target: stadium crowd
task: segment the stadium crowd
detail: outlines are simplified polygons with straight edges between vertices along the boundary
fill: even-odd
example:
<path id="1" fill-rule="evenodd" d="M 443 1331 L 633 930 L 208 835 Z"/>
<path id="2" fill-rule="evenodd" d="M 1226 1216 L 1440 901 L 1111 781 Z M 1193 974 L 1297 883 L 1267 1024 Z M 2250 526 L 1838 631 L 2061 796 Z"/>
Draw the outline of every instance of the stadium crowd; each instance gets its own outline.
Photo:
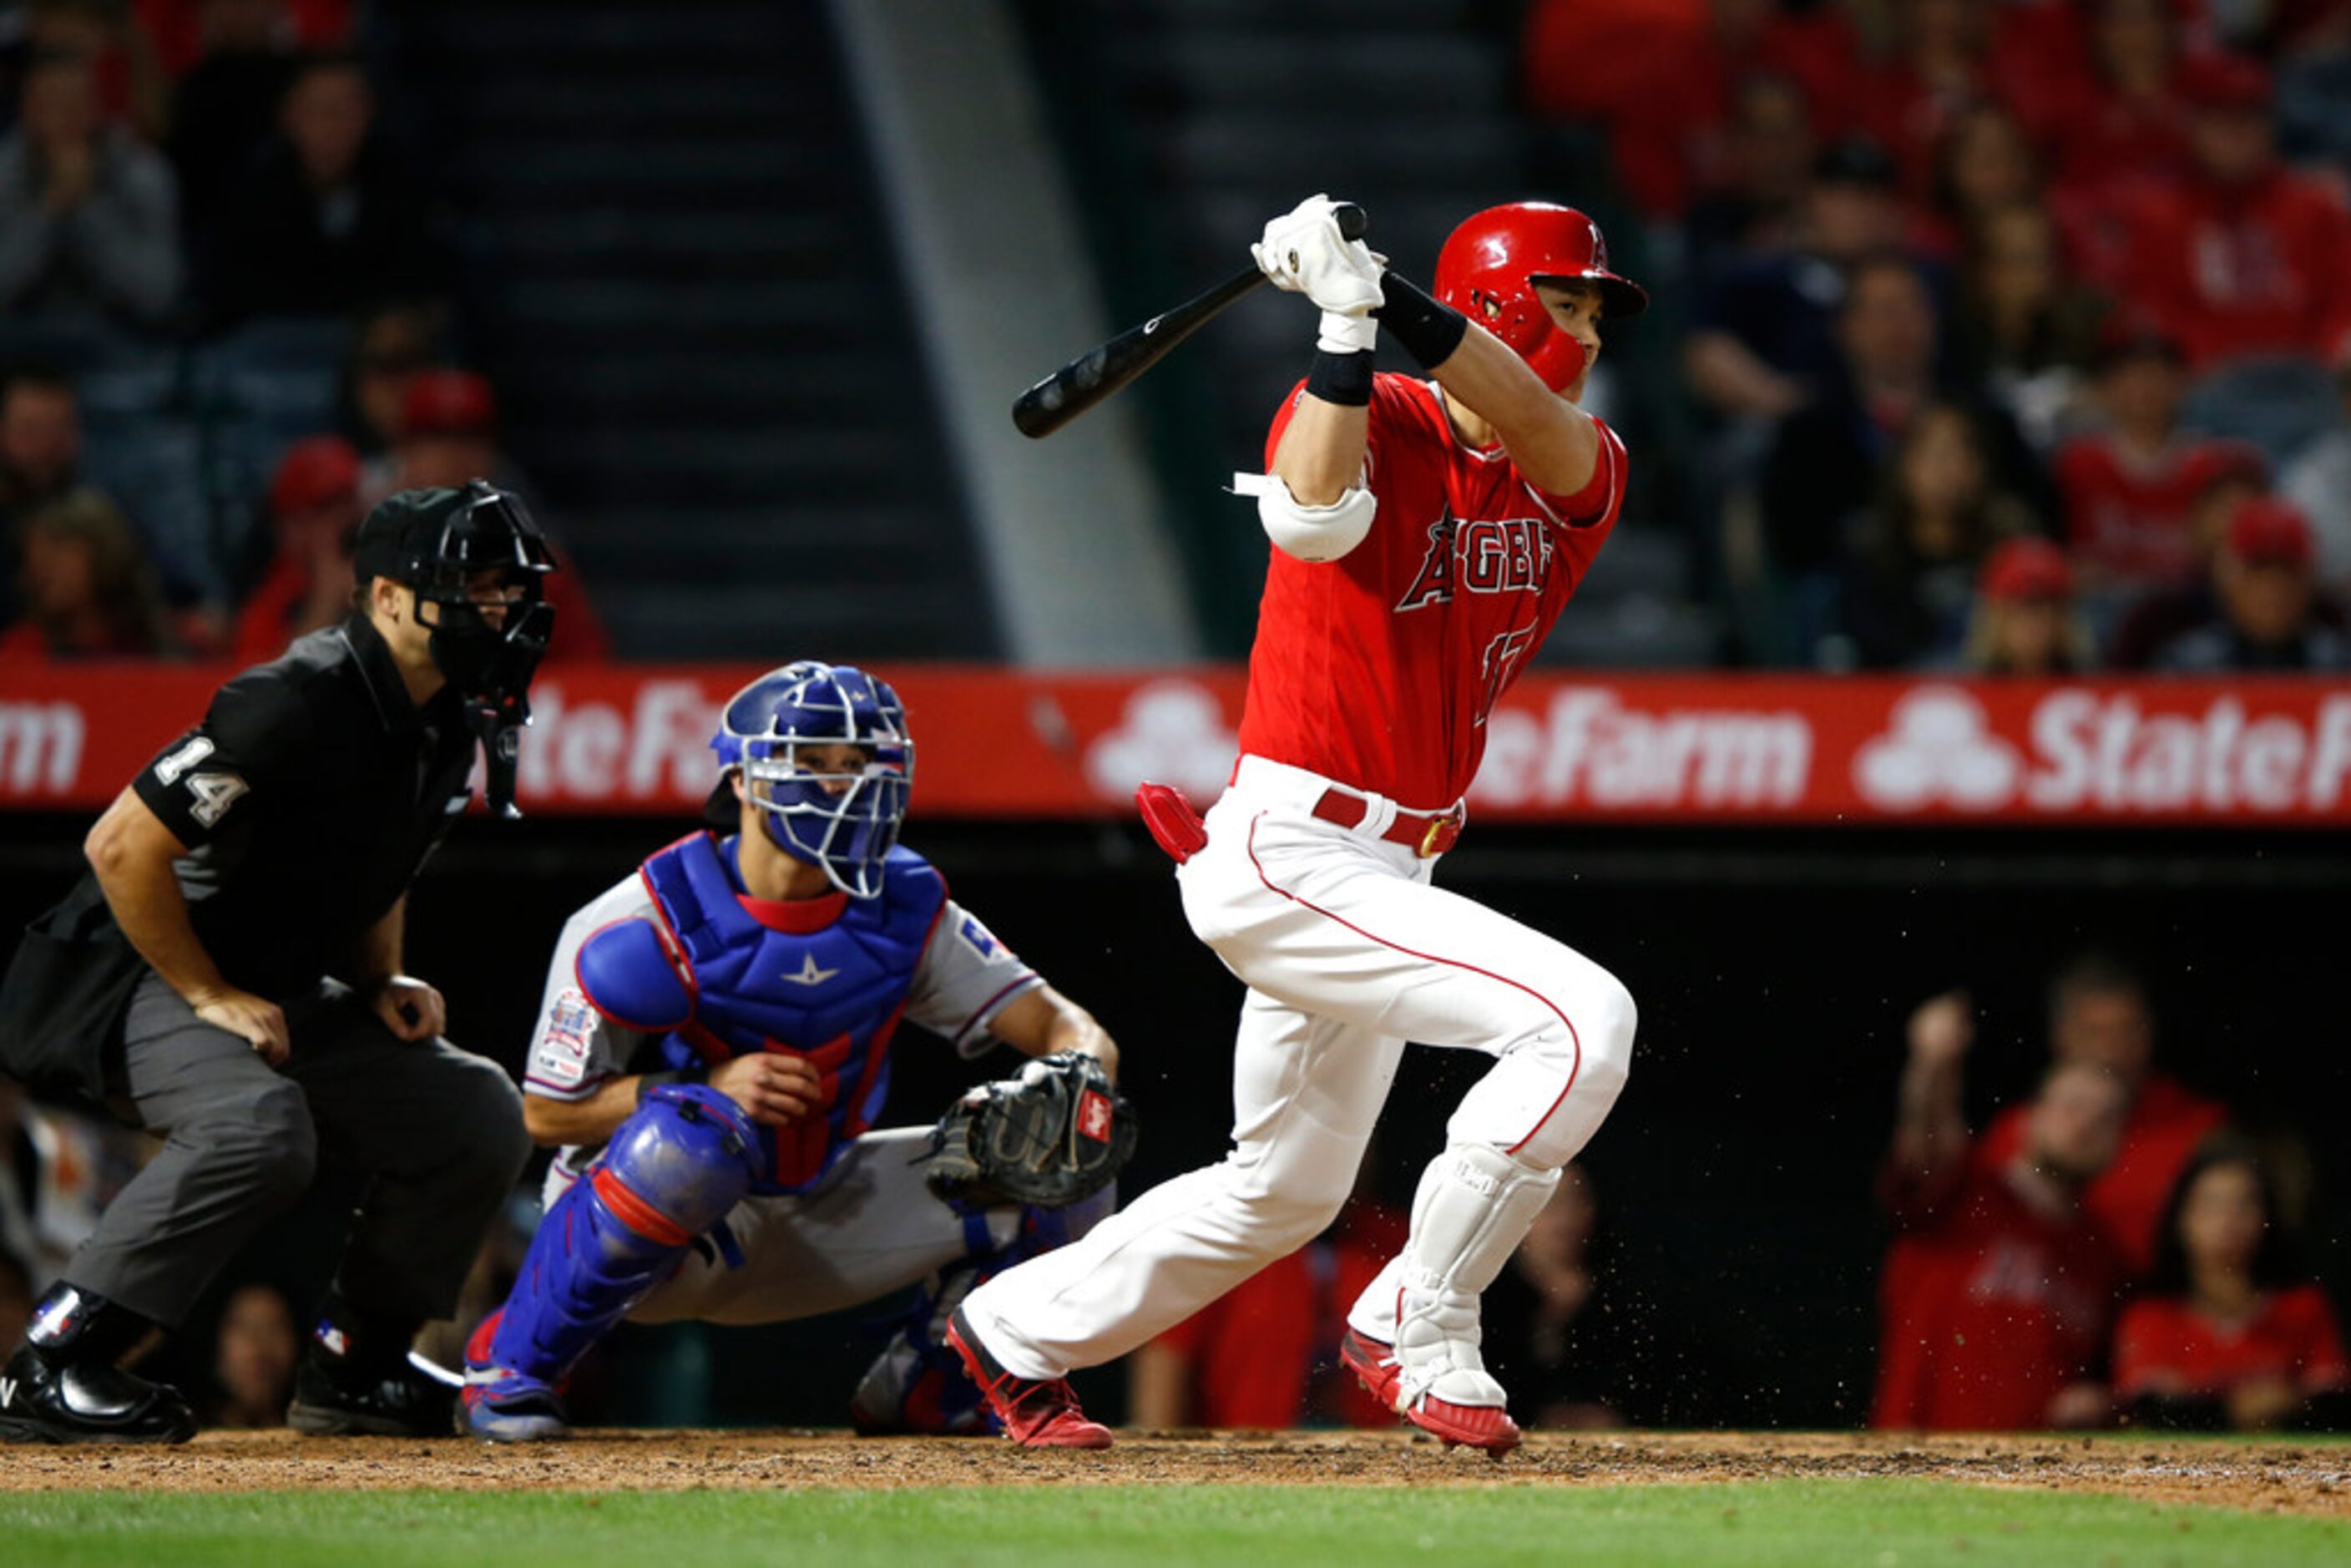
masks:
<path id="1" fill-rule="evenodd" d="M 360 513 L 392 489 L 485 476 L 528 495 L 530 486 L 498 449 L 496 398 L 485 378 L 453 362 L 457 263 L 445 211 L 390 127 L 364 57 L 350 47 L 355 7 L 343 0 L 29 0 L 0 10 L 0 660 L 275 655 L 291 637 L 340 619 L 349 599 L 348 536 Z M 574 573 L 563 575 L 555 658 L 601 658 L 609 644 Z"/>
<path id="2" fill-rule="evenodd" d="M 2351 146 L 2351 6 L 2335 0 L 1923 0 L 1804 4 L 1754 0 L 1536 0 L 1524 23 L 1524 99 L 1537 120 L 1599 134 L 1661 298 L 1688 301 L 1677 357 L 1702 483 L 1689 508 L 1746 663 L 2049 674 L 2096 668 L 2210 671 L 2344 668 L 2342 591 L 2351 587 L 2351 494 L 2337 481 L 2351 453 L 2351 221 L 2344 155 Z"/>

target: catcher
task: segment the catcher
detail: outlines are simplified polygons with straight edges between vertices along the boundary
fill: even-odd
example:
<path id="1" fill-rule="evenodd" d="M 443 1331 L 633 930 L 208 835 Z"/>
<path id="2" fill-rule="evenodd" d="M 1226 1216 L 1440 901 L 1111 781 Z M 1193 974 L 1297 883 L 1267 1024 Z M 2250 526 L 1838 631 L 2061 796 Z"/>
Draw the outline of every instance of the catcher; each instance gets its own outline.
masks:
<path id="1" fill-rule="evenodd" d="M 765 1323 L 825 1313 L 924 1283 L 918 1304 L 857 1389 L 852 1415 L 862 1432 L 987 1432 L 992 1420 L 940 1343 L 947 1315 L 981 1277 L 1079 1233 L 1110 1207 L 1109 1186 L 1134 1146 L 1134 1120 L 1113 1086 L 1117 1048 L 1088 1012 L 1056 993 L 951 898 L 938 872 L 896 841 L 911 787 L 914 749 L 895 692 L 857 668 L 802 661 L 760 677 L 728 701 L 713 744 L 723 768 L 710 812 L 736 833 L 696 832 L 662 851 L 569 921 L 554 956 L 525 1080 L 526 1123 L 538 1142 L 562 1146 L 549 1176 L 547 1210 L 509 1299 L 468 1340 L 463 1428 L 489 1440 L 528 1442 L 568 1434 L 560 1391 L 574 1364 L 620 1320 Z M 892 1036 L 908 1018 L 975 1057 L 999 1041 L 1034 1058 L 1016 1079 L 972 1090 L 935 1127 L 869 1131 L 887 1095 Z"/>

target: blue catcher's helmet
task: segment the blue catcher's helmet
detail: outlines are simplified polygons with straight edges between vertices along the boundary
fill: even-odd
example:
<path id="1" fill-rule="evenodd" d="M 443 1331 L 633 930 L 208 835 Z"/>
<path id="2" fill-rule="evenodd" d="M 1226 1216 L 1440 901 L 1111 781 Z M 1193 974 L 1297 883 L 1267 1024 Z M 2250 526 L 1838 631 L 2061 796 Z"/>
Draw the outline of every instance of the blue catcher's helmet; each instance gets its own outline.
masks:
<path id="1" fill-rule="evenodd" d="M 747 798 L 760 810 L 763 826 L 777 846 L 800 861 L 822 866 L 833 885 L 858 898 L 872 897 L 883 890 L 883 863 L 894 846 L 906 810 L 914 763 L 901 700 L 887 684 L 852 666 L 810 660 L 794 663 L 755 680 L 727 701 L 712 746 L 724 769 L 741 769 Z M 855 746 L 864 756 L 855 767 L 820 771 L 800 760 L 802 747 Z"/>

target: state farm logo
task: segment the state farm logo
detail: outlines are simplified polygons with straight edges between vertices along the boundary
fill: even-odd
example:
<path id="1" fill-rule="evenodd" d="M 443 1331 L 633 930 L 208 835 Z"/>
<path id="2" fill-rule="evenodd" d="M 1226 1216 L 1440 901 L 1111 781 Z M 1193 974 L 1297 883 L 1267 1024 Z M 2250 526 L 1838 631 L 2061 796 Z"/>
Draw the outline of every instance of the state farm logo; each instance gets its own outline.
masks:
<path id="1" fill-rule="evenodd" d="M 1090 785 L 1107 799 L 1124 800 L 1146 779 L 1167 783 L 1194 797 L 1212 799 L 1220 793 L 1231 770 L 1238 747 L 1237 736 L 1226 726 L 1222 706 L 1213 693 L 1190 679 L 1164 679 L 1146 684 L 1129 695 L 1118 727 L 1097 738 L 1087 752 L 1085 767 Z"/>
<path id="2" fill-rule="evenodd" d="M 1994 810 L 2012 800 L 2023 768 L 2015 747 L 1991 733 L 1983 706 L 1970 693 L 1953 687 L 1927 687 L 1906 695 L 1894 706 L 1890 731 L 1864 745 L 1855 756 L 1854 781 L 1864 800 L 1886 811 L 1908 812 L 1941 803 L 1966 810 Z"/>
<path id="3" fill-rule="evenodd" d="M 539 683 L 531 693 L 533 721 L 522 734 L 518 750 L 517 791 L 527 808 L 533 799 L 596 802 L 619 800 L 683 799 L 698 800 L 715 783 L 717 768 L 709 748 L 720 706 L 692 680 L 648 680 L 631 693 L 626 706 L 572 698 L 559 683 Z"/>
<path id="4" fill-rule="evenodd" d="M 1562 688 L 1541 708 L 1502 707 L 1489 716 L 1486 755 L 1469 797 L 1472 805 L 1508 809 L 1583 806 L 1627 810 L 1768 810 L 1798 806 L 1811 792 L 1815 738 L 1810 717 L 1784 709 L 1677 706 L 1647 711 L 1628 706 L 1615 689 L 1578 685 Z"/>
<path id="5" fill-rule="evenodd" d="M 80 707 L 70 701 L 43 703 L 0 703 L 0 798 L 21 798 L 64 794 L 72 789 L 79 777 L 88 724 Z"/>
<path id="6" fill-rule="evenodd" d="M 2192 692 L 2177 698 L 2155 686 L 2137 693 L 2062 687 L 2041 698 L 2014 737 L 1997 733 L 1979 698 L 1959 687 L 1930 686 L 1906 695 L 1892 709 L 1888 729 L 1858 747 L 1852 767 L 1853 784 L 1865 804 L 1895 815 L 1940 807 L 1974 814 L 2003 810 L 2211 815 L 2335 810 L 2351 781 L 2351 695 L 2330 695 L 2311 710 L 2251 716 L 2242 695 L 2225 692 L 2199 705 Z M 2148 711 L 2150 705 L 2173 703 L 2172 711 Z"/>

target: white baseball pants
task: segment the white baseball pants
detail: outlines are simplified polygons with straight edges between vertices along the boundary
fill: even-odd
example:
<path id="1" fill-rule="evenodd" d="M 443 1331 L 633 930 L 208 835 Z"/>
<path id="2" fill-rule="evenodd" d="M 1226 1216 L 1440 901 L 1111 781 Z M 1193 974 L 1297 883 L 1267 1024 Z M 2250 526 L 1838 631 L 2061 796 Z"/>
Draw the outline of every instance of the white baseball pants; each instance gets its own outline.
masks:
<path id="1" fill-rule="evenodd" d="M 1341 828 L 1310 815 L 1330 781 L 1298 769 L 1245 757 L 1235 782 L 1207 816 L 1210 841 L 1177 872 L 1186 914 L 1195 931 L 1249 988 L 1236 1042 L 1234 1148 L 1222 1162 L 1163 1183 L 1074 1243 L 1002 1273 L 970 1295 L 964 1309 L 990 1351 L 1016 1375 L 1047 1380 L 1123 1355 L 1322 1231 L 1344 1204 L 1407 1040 L 1484 1051 L 1498 1060 L 1447 1121 L 1448 1144 L 1485 1144 L 1531 1166 L 1554 1169 L 1574 1157 L 1604 1117 L 1625 1083 L 1636 1017 L 1630 993 L 1609 973 L 1564 945 L 1429 882 L 1433 862 L 1380 838 L 1398 808 L 1379 796 L 1354 828 Z M 1350 1321 L 1376 1338 L 1394 1339 L 1395 1281 L 1385 1276 L 1359 1302 Z"/>

